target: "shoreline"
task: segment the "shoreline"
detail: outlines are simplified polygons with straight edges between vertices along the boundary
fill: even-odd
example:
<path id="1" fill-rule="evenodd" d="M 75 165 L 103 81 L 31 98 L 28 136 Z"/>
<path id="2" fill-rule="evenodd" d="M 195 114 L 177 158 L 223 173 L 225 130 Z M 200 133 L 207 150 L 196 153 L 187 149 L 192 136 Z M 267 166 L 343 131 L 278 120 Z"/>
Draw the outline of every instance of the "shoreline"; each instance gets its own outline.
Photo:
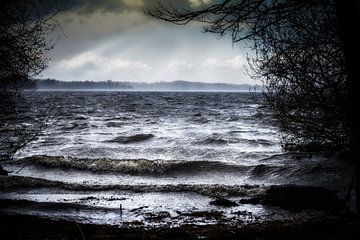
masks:
<path id="1" fill-rule="evenodd" d="M 107 225 L 89 224 L 77 223 L 73 221 L 63 220 L 57 220 L 24 215 L 8 215 L 0 214 L 0 229 L 3 239 L 80 239 L 82 240 L 95 239 L 167 239 L 270 239 L 357 239 L 360 235 L 360 218 L 350 215 L 344 215 L 334 219 L 319 219 L 305 222 L 273 221 L 241 225 L 227 225 L 222 223 L 207 225 L 202 225 L 190 224 L 172 228 L 166 227 L 155 227 L 151 228 L 137 227 L 122 227 Z"/>
<path id="2" fill-rule="evenodd" d="M 141 191 L 131 188 L 125 189 L 120 184 L 120 190 L 116 190 L 116 186 L 112 186 L 111 190 L 92 188 L 87 189 L 75 188 L 55 182 L 33 178 L 16 176 L 0 177 L 0 214 L 24 214 L 55 219 L 64 219 L 81 223 L 125 225 L 159 226 L 178 227 L 182 225 L 195 223 L 200 224 L 213 224 L 224 223 L 232 225 L 254 223 L 260 223 L 268 221 L 308 221 L 325 218 L 335 218 L 341 213 L 346 211 L 346 202 L 334 192 L 325 188 L 309 186 L 291 185 L 253 186 L 241 185 L 228 189 L 224 186 L 217 186 L 209 191 L 198 191 L 202 186 L 195 188 L 181 186 L 181 188 L 160 188 L 154 187 Z"/>
<path id="3" fill-rule="evenodd" d="M 67 186 L 53 182 L 34 178 L 15 176 L 0 177 L 0 189 L 5 198 L 0 200 L 0 228 L 2 239 L 101 239 L 223 239 L 267 239 L 271 240 L 288 239 L 360 239 L 360 217 L 346 212 L 344 208 L 345 204 L 344 200 L 339 199 L 335 192 L 319 187 L 292 185 L 274 185 L 265 187 L 257 186 L 262 190 L 253 195 L 253 188 L 249 186 L 240 186 L 239 190 L 248 189 L 251 194 L 234 201 L 231 197 L 236 191 L 221 199 L 207 196 L 207 200 L 214 199 L 204 204 L 212 204 L 217 211 L 207 211 L 193 210 L 189 212 L 180 212 L 177 217 L 171 216 L 170 211 L 154 211 L 154 209 L 146 209 L 143 202 L 140 208 L 125 209 L 124 214 L 135 213 L 144 220 L 135 220 L 121 224 L 111 224 L 100 222 L 93 222 L 83 217 L 98 213 L 103 219 L 105 211 L 116 211 L 118 219 L 122 217 L 118 209 L 111 210 L 98 204 L 91 205 L 92 201 L 97 202 L 101 197 L 94 198 L 90 193 L 100 193 L 95 189 L 86 192 L 89 196 L 78 202 L 65 201 L 59 202 L 44 202 L 6 198 L 6 194 L 25 192 L 30 189 L 40 189 L 47 186 L 45 193 L 52 188 L 55 194 L 66 190 Z M 233 204 L 240 206 L 250 205 L 273 209 L 265 218 L 258 218 L 250 212 L 244 211 L 234 212 L 232 219 L 227 219 L 224 214 L 225 210 L 233 212 L 234 208 Z M 110 203 L 125 201 L 112 195 L 106 200 Z M 170 224 L 182 219 L 187 219 L 178 225 Z M 135 191 L 128 191 L 135 195 L 143 193 Z M 166 191 L 161 194 L 175 194 Z M 250 215 L 250 221 L 245 220 Z M 51 215 L 42 214 L 47 212 Z M 189 191 L 179 191 L 185 193 Z M 89 215 L 84 215 L 87 211 Z"/>

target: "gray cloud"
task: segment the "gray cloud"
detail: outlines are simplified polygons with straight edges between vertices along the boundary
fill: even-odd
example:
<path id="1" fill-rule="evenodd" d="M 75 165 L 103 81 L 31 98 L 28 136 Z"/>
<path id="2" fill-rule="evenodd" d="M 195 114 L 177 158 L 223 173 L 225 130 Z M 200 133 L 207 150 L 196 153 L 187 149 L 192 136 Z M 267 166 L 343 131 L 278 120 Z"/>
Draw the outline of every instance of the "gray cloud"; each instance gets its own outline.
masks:
<path id="1" fill-rule="evenodd" d="M 193 24 L 186 26 L 178 26 L 156 20 L 144 15 L 143 8 L 151 8 L 159 2 L 163 4 L 175 4 L 179 7 L 199 7 L 210 2 L 210 0 L 181 0 L 177 1 L 169 0 L 106 0 L 102 1 L 90 0 L 71 0 L 60 7 L 68 7 L 71 2 L 71 8 L 60 13 L 57 17 L 62 26 L 62 30 L 69 37 L 63 37 L 50 54 L 52 60 L 48 68 L 42 76 L 64 80 L 104 80 L 155 81 L 166 81 L 179 79 L 209 82 L 252 82 L 249 78 L 243 74 L 243 66 L 246 61 L 243 53 L 238 47 L 233 48 L 230 38 L 218 39 L 214 36 L 201 33 L 201 25 Z"/>
<path id="2" fill-rule="evenodd" d="M 213 0 L 155 0 L 70 0 L 66 1 L 60 0 L 53 1 L 49 0 L 43 0 L 47 5 L 52 6 L 57 6 L 61 9 L 65 9 L 76 12 L 80 14 L 86 14 L 84 15 L 92 14 L 100 12 L 115 13 L 120 13 L 124 11 L 136 9 L 142 11 L 142 9 L 153 8 L 159 5 L 168 6 L 179 8 L 193 8 L 200 7 L 207 4 L 210 4 Z"/>
<path id="3" fill-rule="evenodd" d="M 103 1 L 95 0 L 71 0 L 71 10 L 77 12 L 81 14 L 92 14 L 96 13 L 100 11 L 104 12 L 117 13 L 123 12 L 126 9 L 128 9 L 128 6 L 123 2 L 125 1 L 113 0 L 101 0 Z"/>

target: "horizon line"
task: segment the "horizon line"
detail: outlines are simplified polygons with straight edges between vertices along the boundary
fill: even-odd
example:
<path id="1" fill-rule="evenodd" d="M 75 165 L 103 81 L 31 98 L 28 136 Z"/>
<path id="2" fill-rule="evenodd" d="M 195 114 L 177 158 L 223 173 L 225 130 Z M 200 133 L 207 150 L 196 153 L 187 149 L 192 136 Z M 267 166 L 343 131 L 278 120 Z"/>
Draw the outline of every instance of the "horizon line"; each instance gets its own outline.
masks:
<path id="1" fill-rule="evenodd" d="M 61 82 L 102 82 L 127 83 L 144 83 L 148 84 L 163 83 L 185 82 L 191 83 L 210 84 L 218 84 L 237 85 L 244 85 L 259 86 L 263 85 L 260 83 L 239 83 L 219 82 L 203 82 L 196 80 L 195 81 L 189 80 L 168 80 L 170 81 L 165 80 L 161 80 L 148 82 L 144 81 L 140 81 L 120 80 L 111 80 L 113 79 L 104 80 L 63 80 L 51 78 L 38 78 L 40 79 L 35 79 L 33 80 L 40 81 L 53 80 Z"/>

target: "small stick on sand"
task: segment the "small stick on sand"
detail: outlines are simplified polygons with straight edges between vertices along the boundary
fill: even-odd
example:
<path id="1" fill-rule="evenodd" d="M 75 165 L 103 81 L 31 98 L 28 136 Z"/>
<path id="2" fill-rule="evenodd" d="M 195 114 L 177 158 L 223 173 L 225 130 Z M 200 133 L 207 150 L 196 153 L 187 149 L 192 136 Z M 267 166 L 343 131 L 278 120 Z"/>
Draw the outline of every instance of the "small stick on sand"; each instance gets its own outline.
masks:
<path id="1" fill-rule="evenodd" d="M 120 215 L 121 217 L 123 213 L 122 208 L 122 204 L 120 204 Z"/>
<path id="2" fill-rule="evenodd" d="M 79 230 L 81 234 L 83 240 L 87 240 L 86 239 L 83 233 L 81 227 L 80 229 L 80 225 L 76 222 L 75 223 Z"/>

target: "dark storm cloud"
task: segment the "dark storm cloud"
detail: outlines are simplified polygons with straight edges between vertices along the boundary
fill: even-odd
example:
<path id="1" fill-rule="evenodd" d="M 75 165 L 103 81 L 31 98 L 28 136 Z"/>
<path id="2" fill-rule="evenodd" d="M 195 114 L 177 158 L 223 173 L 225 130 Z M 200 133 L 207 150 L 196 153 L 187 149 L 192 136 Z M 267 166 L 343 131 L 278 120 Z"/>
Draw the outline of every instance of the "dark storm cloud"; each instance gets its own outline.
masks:
<path id="1" fill-rule="evenodd" d="M 50 6 L 47 8 L 56 8 L 62 11 L 58 14 L 57 19 L 62 27 L 60 32 L 55 32 L 52 38 L 57 39 L 59 35 L 63 40 L 58 44 L 62 48 L 56 48 L 51 57 L 55 59 L 63 58 L 97 46 L 103 42 L 120 35 L 121 33 L 126 34 L 130 31 L 134 32 L 139 28 L 150 28 L 155 29 L 164 25 L 165 23 L 153 19 L 144 15 L 143 10 L 153 8 L 159 5 L 185 8 L 198 7 L 210 2 L 212 0 L 119 0 L 70 0 L 66 1 L 60 0 L 39 0 L 45 5 Z M 194 32 L 198 33 L 201 29 L 199 28 Z M 69 37 L 64 39 L 64 34 Z M 150 27 L 150 22 L 154 23 Z M 143 34 L 145 39 L 147 34 Z M 145 29 L 143 32 L 150 31 Z"/>
<path id="2" fill-rule="evenodd" d="M 193 1 L 185 0 L 175 0 L 177 1 L 171 0 L 101 0 L 103 1 L 95 0 L 72 0 L 73 7 L 80 10 L 80 13 L 90 14 L 98 11 L 111 12 L 121 12 L 130 8 L 150 8 L 154 7 L 159 4 L 185 8 L 190 7 L 192 3 L 198 0 Z M 199 0 L 200 3 L 205 1 Z"/>
<path id="3" fill-rule="evenodd" d="M 122 2 L 124 1 L 114 0 L 101 0 L 103 1 L 95 0 L 71 0 L 70 3 L 71 9 L 77 11 L 82 14 L 91 14 L 95 13 L 99 11 L 115 13 L 118 13 L 123 11 L 128 7 Z"/>
<path id="4" fill-rule="evenodd" d="M 46 4 L 53 6 L 56 5 L 60 9 L 65 9 L 74 11 L 80 14 L 91 14 L 99 12 L 120 13 L 127 10 L 132 9 L 136 9 L 140 10 L 155 7 L 159 5 L 168 6 L 179 8 L 186 8 L 204 6 L 202 5 L 211 4 L 212 0 L 156 0 L 70 0 L 66 1 L 56 0 L 58 1 L 45 0 Z"/>
<path id="5" fill-rule="evenodd" d="M 213 82 L 228 82 L 249 81 L 239 74 L 242 70 L 246 57 L 242 57 L 240 52 L 233 50 L 231 40 L 225 38 L 220 41 L 213 36 L 201 34 L 201 24 L 191 24 L 185 27 L 181 27 L 153 19 L 145 14 L 142 10 L 155 7 L 159 4 L 179 8 L 200 8 L 216 0 L 78 0 L 39 0 L 53 7 L 57 4 L 58 9 L 63 10 L 56 17 L 62 27 L 60 35 L 65 32 L 66 37 L 62 37 L 50 54 L 52 60 L 43 76 L 65 80 L 108 80 L 106 79 L 137 81 L 166 81 L 178 79 Z"/>
<path id="6" fill-rule="evenodd" d="M 121 13 L 125 11 L 136 11 L 143 12 L 144 9 L 150 9 L 155 8 L 158 6 L 171 7 L 179 9 L 196 8 L 206 6 L 221 0 L 35 0 L 31 1 L 25 0 L 5 0 L 5 2 L 12 2 L 12 3 L 28 5 L 32 12 L 39 17 L 51 14 L 56 11 L 65 12 L 72 12 L 81 15 L 89 15 L 99 13 Z"/>

